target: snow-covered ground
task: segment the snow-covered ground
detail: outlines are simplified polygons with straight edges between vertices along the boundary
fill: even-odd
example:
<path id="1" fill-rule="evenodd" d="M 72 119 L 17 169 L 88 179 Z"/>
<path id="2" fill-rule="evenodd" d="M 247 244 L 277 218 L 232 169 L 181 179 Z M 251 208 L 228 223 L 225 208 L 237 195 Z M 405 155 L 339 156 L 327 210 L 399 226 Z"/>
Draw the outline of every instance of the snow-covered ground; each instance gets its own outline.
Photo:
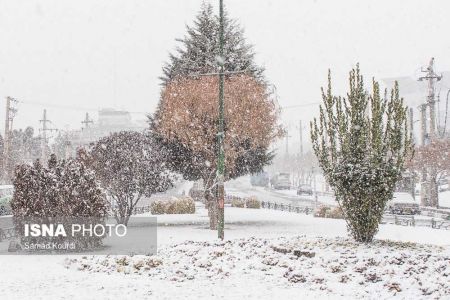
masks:
<path id="1" fill-rule="evenodd" d="M 207 229 L 208 220 L 206 210 L 200 206 L 195 215 L 167 215 L 158 217 L 158 235 L 159 249 L 157 257 L 111 257 L 106 259 L 102 256 L 87 257 L 77 256 L 0 256 L 0 299 L 223 299 L 320 299 L 387 298 L 395 296 L 400 299 L 426 299 L 450 297 L 448 281 L 449 273 L 450 235 L 448 231 L 426 228 L 381 225 L 377 240 L 373 245 L 358 245 L 347 238 L 345 222 L 341 220 L 315 218 L 306 215 L 275 211 L 226 208 L 226 243 L 217 241 L 215 232 Z M 421 244 L 385 242 L 388 240 Z M 314 258 L 306 257 L 314 251 Z"/>
<path id="2" fill-rule="evenodd" d="M 389 242 L 376 242 L 372 245 L 361 245 L 344 238 L 314 238 L 303 236 L 271 239 L 261 238 L 247 238 L 230 240 L 225 242 L 196 242 L 188 241 L 161 249 L 158 256 L 148 257 L 143 256 L 123 257 L 91 257 L 67 259 L 65 264 L 68 268 L 86 272 L 90 274 L 105 273 L 115 276 L 146 277 L 154 280 L 187 283 L 233 281 L 237 288 L 245 289 L 249 285 L 248 278 L 253 288 L 269 286 L 280 291 L 282 287 L 289 289 L 297 288 L 300 295 L 308 291 L 318 294 L 314 297 L 327 296 L 350 298 L 386 298 L 394 296 L 405 299 L 436 298 L 450 296 L 450 287 L 447 280 L 450 275 L 449 253 L 438 247 L 419 245 L 407 245 Z M 240 291 L 241 299 L 248 292 Z M 196 294 L 188 298 L 197 299 Z"/>

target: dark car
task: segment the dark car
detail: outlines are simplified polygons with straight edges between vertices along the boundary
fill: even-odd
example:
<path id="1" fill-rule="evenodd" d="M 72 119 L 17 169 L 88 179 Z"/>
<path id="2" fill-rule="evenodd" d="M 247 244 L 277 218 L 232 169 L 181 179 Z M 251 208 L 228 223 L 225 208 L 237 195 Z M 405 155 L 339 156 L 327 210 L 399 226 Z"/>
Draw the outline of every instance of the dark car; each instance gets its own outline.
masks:
<path id="1" fill-rule="evenodd" d="M 297 190 L 297 195 L 301 195 L 304 194 L 309 195 L 313 195 L 313 190 L 311 186 L 307 184 L 303 184 L 299 186 Z"/>

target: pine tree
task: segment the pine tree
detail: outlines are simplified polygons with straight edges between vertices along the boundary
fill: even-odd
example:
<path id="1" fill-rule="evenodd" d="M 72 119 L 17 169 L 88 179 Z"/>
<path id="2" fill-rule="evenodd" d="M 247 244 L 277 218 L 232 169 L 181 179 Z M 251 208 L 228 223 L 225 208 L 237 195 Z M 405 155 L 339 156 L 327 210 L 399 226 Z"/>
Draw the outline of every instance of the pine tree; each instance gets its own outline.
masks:
<path id="1" fill-rule="evenodd" d="M 411 150 L 411 141 L 408 129 L 406 109 L 403 103 L 403 99 L 399 97 L 399 88 L 397 82 L 391 92 L 390 99 L 381 97 L 379 85 L 374 79 L 371 95 L 365 90 L 362 76 L 358 66 L 350 72 L 350 90 L 346 97 L 337 97 L 332 94 L 330 72 L 328 79 L 328 88 L 326 92 L 322 89 L 323 104 L 320 108 L 319 124 L 315 118 L 311 125 L 311 136 L 314 150 L 326 178 L 330 185 L 334 190 L 336 198 L 343 211 L 350 232 L 357 241 L 364 242 L 370 242 L 376 233 L 385 208 L 386 202 L 392 198 L 395 186 L 402 173 L 405 159 Z"/>
<path id="2" fill-rule="evenodd" d="M 176 54 L 170 54 L 169 61 L 163 68 L 163 75 L 161 79 L 165 85 L 176 77 L 197 74 L 202 74 L 214 72 L 218 72 L 218 64 L 217 59 L 219 55 L 219 21 L 218 17 L 214 15 L 213 8 L 210 4 L 203 3 L 201 9 L 194 22 L 194 26 L 187 26 L 187 35 L 182 39 L 177 39 L 183 46 L 176 49 Z M 224 24 L 224 44 L 225 70 L 228 72 L 239 71 L 243 71 L 257 79 L 263 79 L 263 68 L 257 66 L 254 62 L 254 53 L 252 47 L 245 42 L 243 30 L 235 20 L 229 18 L 228 14 L 225 11 Z"/>

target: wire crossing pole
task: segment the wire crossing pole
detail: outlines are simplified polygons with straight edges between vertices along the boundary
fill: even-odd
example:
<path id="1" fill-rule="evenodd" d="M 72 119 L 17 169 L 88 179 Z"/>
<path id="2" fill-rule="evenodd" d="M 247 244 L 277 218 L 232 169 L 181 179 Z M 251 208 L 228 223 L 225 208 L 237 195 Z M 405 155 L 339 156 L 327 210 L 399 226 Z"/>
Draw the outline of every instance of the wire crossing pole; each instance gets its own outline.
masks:
<path id="1" fill-rule="evenodd" d="M 421 71 L 427 75 L 419 77 L 419 81 L 424 81 L 424 80 L 428 82 L 428 92 L 427 101 L 424 105 L 428 106 L 430 110 L 429 129 L 430 134 L 428 140 L 424 141 L 428 144 L 435 141 L 437 137 L 436 132 L 436 111 L 435 88 L 435 84 L 442 79 L 442 75 L 436 74 L 434 70 L 434 58 L 431 58 L 429 65 L 426 69 Z M 429 205 L 433 206 L 438 207 L 438 186 L 436 181 L 437 175 L 437 171 L 435 166 L 430 166 L 429 169 L 427 197 L 428 199 Z"/>
<path id="2" fill-rule="evenodd" d="M 44 109 L 43 114 L 43 119 L 38 121 L 43 124 L 42 125 L 42 129 L 39 130 L 42 132 L 41 139 L 41 152 L 42 150 L 41 156 L 42 162 L 40 162 L 44 165 L 46 165 L 48 161 L 48 155 L 47 146 L 48 148 L 47 141 L 48 143 L 47 131 L 56 131 L 56 129 L 52 129 L 47 127 L 47 123 L 53 123 L 48 119 L 47 118 L 47 113 L 46 109 Z"/>
<path id="3" fill-rule="evenodd" d="M 6 99 L 6 107 L 5 126 L 5 130 L 3 156 L 3 180 L 5 184 L 10 182 L 9 173 L 10 165 L 11 156 L 10 158 L 11 151 L 13 120 L 18 109 L 13 106 L 19 101 L 13 98 L 8 96 Z"/>
<path id="4" fill-rule="evenodd" d="M 436 135 L 436 112 L 435 87 L 435 83 L 441 80 L 442 76 L 435 73 L 434 68 L 434 58 L 431 58 L 429 65 L 425 70 L 421 71 L 427 75 L 419 77 L 419 81 L 424 81 L 424 80 L 428 81 L 428 93 L 426 105 L 430 108 L 430 114 L 429 125 L 430 137 L 429 135 L 430 142 L 435 139 Z"/>
<path id="5" fill-rule="evenodd" d="M 222 240 L 224 239 L 224 179 L 225 163 L 224 140 L 224 70 L 224 65 L 225 61 L 224 56 L 224 17 L 223 0 L 220 0 L 220 31 L 219 36 L 220 40 L 219 55 L 220 70 L 219 79 L 219 117 L 218 140 L 218 166 L 217 173 L 218 187 L 217 191 L 218 211 L 218 238 Z"/>
<path id="6" fill-rule="evenodd" d="M 10 141 L 10 113 L 11 99 L 10 97 L 6 97 L 6 107 L 5 126 L 4 143 L 3 164 L 3 168 L 4 174 L 2 174 L 3 176 L 4 182 L 7 183 L 8 181 L 9 174 L 8 170 L 9 166 L 9 151 L 10 145 L 9 147 Z"/>

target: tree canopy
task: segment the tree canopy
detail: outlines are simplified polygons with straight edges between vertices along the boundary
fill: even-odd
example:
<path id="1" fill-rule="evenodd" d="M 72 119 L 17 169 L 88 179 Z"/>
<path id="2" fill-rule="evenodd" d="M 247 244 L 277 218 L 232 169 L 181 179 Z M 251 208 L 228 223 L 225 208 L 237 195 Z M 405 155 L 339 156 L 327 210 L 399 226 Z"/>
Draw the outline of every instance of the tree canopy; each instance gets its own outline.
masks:
<path id="1" fill-rule="evenodd" d="M 201 9 L 196 18 L 193 26 L 187 26 L 187 35 L 181 39 L 176 39 L 182 45 L 176 48 L 175 53 L 170 54 L 169 61 L 163 66 L 163 75 L 161 79 L 164 85 L 179 76 L 183 77 L 187 75 L 211 73 L 219 71 L 217 59 L 219 55 L 219 18 L 214 14 L 212 5 L 208 3 L 203 3 Z M 235 20 L 231 19 L 225 9 L 224 22 L 224 69 L 228 72 L 244 71 L 255 78 L 262 79 L 264 69 L 255 64 L 253 47 L 245 42 L 243 29 Z"/>

